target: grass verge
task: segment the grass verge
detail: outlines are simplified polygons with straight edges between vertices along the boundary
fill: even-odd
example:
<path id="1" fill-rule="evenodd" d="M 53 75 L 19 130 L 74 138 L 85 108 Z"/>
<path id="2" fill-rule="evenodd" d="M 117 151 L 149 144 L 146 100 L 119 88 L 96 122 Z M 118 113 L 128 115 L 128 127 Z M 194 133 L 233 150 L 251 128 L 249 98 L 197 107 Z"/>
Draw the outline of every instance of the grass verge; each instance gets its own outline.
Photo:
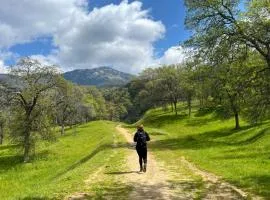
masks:
<path id="1" fill-rule="evenodd" d="M 121 167 L 125 156 L 123 149 L 117 148 L 116 143 L 122 140 L 120 136 L 116 133 L 115 127 L 116 123 L 104 121 L 96 121 L 77 127 L 77 132 L 75 136 L 71 130 L 67 131 L 65 136 L 58 138 L 57 142 L 51 143 L 42 143 L 37 146 L 35 159 L 30 163 L 21 163 L 23 157 L 19 156 L 14 145 L 5 145 L 0 147 L 0 199 L 6 200 L 13 199 L 62 199 L 76 192 L 86 192 L 91 195 L 90 199 L 100 199 L 104 196 L 109 195 L 116 184 L 121 185 L 114 177 L 108 178 L 105 180 L 98 178 L 103 175 L 104 170 L 107 171 L 113 170 L 114 166 Z M 129 188 L 125 188 L 126 192 L 122 192 L 120 196 L 122 198 L 126 197 Z M 84 181 L 91 178 L 92 175 L 97 177 L 91 182 Z"/>
<path id="2" fill-rule="evenodd" d="M 270 162 L 270 123 L 266 122 L 258 126 L 251 126 L 242 121 L 242 128 L 238 130 L 234 130 L 234 123 L 233 119 L 224 120 L 219 118 L 214 111 L 202 114 L 194 111 L 190 119 L 183 110 L 180 115 L 176 116 L 172 113 L 158 108 L 148 111 L 146 114 L 138 123 L 143 123 L 150 134 L 154 141 L 149 145 L 153 152 L 169 166 L 173 166 L 178 173 L 182 171 L 177 169 L 178 161 L 181 156 L 185 156 L 189 160 L 196 164 L 200 168 L 207 170 L 216 174 L 228 181 L 247 190 L 260 195 L 266 198 L 270 197 L 270 178 L 269 174 Z"/>

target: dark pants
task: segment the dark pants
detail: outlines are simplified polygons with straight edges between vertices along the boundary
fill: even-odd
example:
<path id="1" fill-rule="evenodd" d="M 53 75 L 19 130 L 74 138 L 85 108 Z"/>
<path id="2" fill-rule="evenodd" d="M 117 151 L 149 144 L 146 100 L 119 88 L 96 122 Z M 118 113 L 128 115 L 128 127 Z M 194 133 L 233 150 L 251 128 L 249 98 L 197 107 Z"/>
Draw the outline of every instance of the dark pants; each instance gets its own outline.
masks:
<path id="1" fill-rule="evenodd" d="M 136 148 L 139 158 L 139 163 L 141 168 L 142 166 L 142 160 L 146 165 L 147 161 L 147 148 Z"/>

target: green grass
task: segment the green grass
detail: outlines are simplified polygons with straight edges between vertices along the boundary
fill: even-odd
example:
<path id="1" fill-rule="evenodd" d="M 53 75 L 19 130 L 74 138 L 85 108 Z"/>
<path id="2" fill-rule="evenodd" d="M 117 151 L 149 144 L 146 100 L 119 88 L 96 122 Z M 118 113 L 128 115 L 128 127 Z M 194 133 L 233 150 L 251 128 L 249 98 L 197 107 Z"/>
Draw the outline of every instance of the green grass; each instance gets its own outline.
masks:
<path id="1" fill-rule="evenodd" d="M 67 130 L 66 135 L 59 137 L 54 143 L 42 142 L 37 146 L 35 159 L 30 163 L 22 163 L 22 157 L 16 145 L 0 145 L 0 199 L 7 200 L 12 199 L 61 199 L 77 192 L 84 192 L 88 194 L 90 199 L 126 199 L 133 186 L 124 181 L 122 175 L 116 175 L 125 171 L 126 144 L 125 139 L 116 132 L 114 122 L 98 121 L 78 126 L 76 136 L 72 130 Z M 191 118 L 186 115 L 183 107 L 180 107 L 180 115 L 176 116 L 171 112 L 160 109 L 150 110 L 139 123 L 143 123 L 153 140 L 149 145 L 159 162 L 164 163 L 175 175 L 170 180 L 175 188 L 185 185 L 187 191 L 195 191 L 195 197 L 199 198 L 203 196 L 204 186 L 200 178 L 192 173 L 188 168 L 181 164 L 181 156 L 184 156 L 201 168 L 217 174 L 226 180 L 249 191 L 263 196 L 267 199 L 270 195 L 270 177 L 269 173 L 270 165 L 270 123 L 266 122 L 258 126 L 250 126 L 242 121 L 240 130 L 234 130 L 234 119 L 223 120 L 218 117 L 215 112 L 201 113 L 194 111 Z M 184 183 L 180 181 L 181 176 L 189 178 Z"/>
<path id="2" fill-rule="evenodd" d="M 30 163 L 22 163 L 22 157 L 18 152 L 16 146 L 12 145 L 6 145 L 0 146 L 0 200 L 13 199 L 61 199 L 75 192 L 86 192 L 90 195 L 89 199 L 103 199 L 100 197 L 112 196 L 115 187 L 124 188 L 119 195 L 124 200 L 130 188 L 124 185 L 113 176 L 109 176 L 105 179 L 99 178 L 105 172 L 115 171 L 115 166 L 119 169 L 124 167 L 122 164 L 125 157 L 125 153 L 124 149 L 113 146 L 114 141 L 117 143 L 125 141 L 115 132 L 115 123 L 104 121 L 93 122 L 77 127 L 77 133 L 75 136 L 72 130 L 67 131 L 65 136 L 59 137 L 57 141 L 53 143 L 41 143 L 37 146 L 35 159 Z M 98 173 L 89 185 L 83 181 L 91 178 L 95 173 Z"/>
<path id="3" fill-rule="evenodd" d="M 185 110 L 183 106 L 179 106 L 181 114 L 177 116 L 170 112 L 158 108 L 148 111 L 142 119 L 137 123 L 143 123 L 146 129 L 155 141 L 150 144 L 150 148 L 154 151 L 158 158 L 164 160 L 167 165 L 176 167 L 182 155 L 194 163 L 200 168 L 207 170 L 216 174 L 228 181 L 247 190 L 265 197 L 270 198 L 270 175 L 269 171 L 270 167 L 270 123 L 266 122 L 258 126 L 251 126 L 241 120 L 242 129 L 238 130 L 234 130 L 234 120 L 230 119 L 226 120 L 220 119 L 215 111 L 210 111 L 206 113 L 199 113 L 195 110 L 190 118 L 185 114 Z M 181 169 L 175 170 L 180 173 Z"/>

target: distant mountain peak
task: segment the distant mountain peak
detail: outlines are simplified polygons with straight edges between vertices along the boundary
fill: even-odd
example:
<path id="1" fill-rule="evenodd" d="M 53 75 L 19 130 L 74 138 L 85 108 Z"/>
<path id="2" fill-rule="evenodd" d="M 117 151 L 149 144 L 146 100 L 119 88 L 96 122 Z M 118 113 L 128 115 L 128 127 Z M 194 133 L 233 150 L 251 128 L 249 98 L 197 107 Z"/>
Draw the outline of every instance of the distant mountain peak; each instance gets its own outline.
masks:
<path id="1" fill-rule="evenodd" d="M 89 69 L 78 69 L 71 71 L 67 72 L 63 74 L 64 78 L 77 84 L 81 85 L 85 85 L 106 86 L 119 86 L 124 85 L 130 81 L 134 76 L 130 74 L 119 71 L 108 66 L 101 66 L 101 67 Z"/>
<path id="2" fill-rule="evenodd" d="M 105 69 L 106 70 L 107 69 L 112 70 L 110 69 L 115 70 L 113 67 L 109 66 L 101 66 L 97 68 L 94 69 Z"/>

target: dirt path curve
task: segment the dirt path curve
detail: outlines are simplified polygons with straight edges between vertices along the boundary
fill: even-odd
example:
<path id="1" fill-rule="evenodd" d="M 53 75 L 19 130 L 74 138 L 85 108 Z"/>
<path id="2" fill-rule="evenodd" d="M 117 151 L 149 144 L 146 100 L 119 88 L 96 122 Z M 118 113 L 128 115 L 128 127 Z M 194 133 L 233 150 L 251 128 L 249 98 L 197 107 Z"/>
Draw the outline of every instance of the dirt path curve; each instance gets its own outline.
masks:
<path id="1" fill-rule="evenodd" d="M 202 199 L 222 199 L 226 200 L 228 199 L 232 200 L 247 199 L 258 200 L 262 200 L 263 198 L 253 194 L 250 194 L 235 186 L 230 184 L 230 183 L 223 181 L 218 177 L 214 174 L 198 169 L 196 166 L 188 161 L 183 157 L 181 157 L 181 162 L 184 164 L 192 171 L 196 174 L 202 177 L 203 180 L 205 184 L 205 194 Z"/>
<path id="2" fill-rule="evenodd" d="M 129 144 L 129 148 L 126 149 L 127 153 L 126 163 L 125 164 L 127 168 L 122 172 L 117 172 L 117 180 L 125 185 L 130 187 L 132 190 L 129 195 L 128 200 L 138 200 L 142 199 L 147 200 L 190 200 L 194 199 L 213 200 L 237 200 L 250 199 L 259 200 L 264 199 L 254 195 L 250 195 L 238 188 L 224 181 L 219 177 L 213 174 L 200 169 L 183 157 L 175 160 L 175 164 L 173 168 L 169 168 L 156 160 L 150 149 L 148 153 L 148 167 L 146 173 L 139 173 L 138 157 L 135 148 L 134 149 L 133 137 L 127 130 L 118 125 L 116 128 L 117 132 L 124 136 Z M 106 162 L 93 174 L 84 182 L 88 185 L 93 183 L 97 177 L 105 179 L 110 177 L 113 173 L 104 173 L 105 167 L 111 158 L 117 155 L 117 148 L 116 148 Z M 71 195 L 64 199 L 71 200 L 83 200 L 90 199 L 88 193 L 82 192 L 78 192 Z M 118 199 L 118 198 L 108 195 L 102 199 Z M 112 144 L 113 148 L 118 146 L 114 136 L 114 143 Z M 194 176 L 201 177 L 202 181 L 198 182 Z M 187 168 L 190 174 L 184 174 Z M 180 168 L 177 170 L 173 169 L 176 166 Z M 169 154 L 174 152 L 165 152 Z"/>
<path id="3" fill-rule="evenodd" d="M 129 183 L 128 184 L 132 185 L 133 189 L 129 197 L 130 200 L 137 200 L 142 199 L 146 200 L 150 199 L 161 200 L 173 199 L 174 195 L 170 188 L 170 184 L 168 182 L 168 176 L 164 171 L 157 163 L 152 153 L 148 151 L 148 155 L 147 172 L 145 173 L 138 173 L 139 166 L 138 161 L 138 157 L 135 149 L 129 148 L 129 155 L 127 159 L 127 165 L 131 173 L 126 173 L 126 179 Z M 118 132 L 122 134 L 126 139 L 130 146 L 134 146 L 132 137 L 130 133 L 125 129 L 118 125 L 116 128 Z"/>
<path id="4" fill-rule="evenodd" d="M 249 195 L 245 192 L 238 188 L 228 183 L 223 181 L 215 175 L 199 169 L 193 164 L 188 161 L 183 157 L 180 158 L 181 162 L 179 164 L 189 169 L 192 173 L 201 177 L 203 181 L 204 185 L 203 189 L 194 188 L 194 192 L 192 195 L 192 190 L 186 190 L 184 183 L 190 182 L 189 177 L 185 177 L 181 175 L 179 181 L 183 183 L 177 188 L 173 185 L 170 178 L 173 173 L 165 169 L 158 164 L 154 156 L 151 152 L 148 152 L 148 171 L 144 174 L 138 174 L 138 157 L 135 150 L 131 148 L 129 155 L 127 159 L 127 165 L 129 168 L 131 173 L 126 173 L 126 180 L 133 186 L 133 190 L 130 195 L 129 199 L 133 200 L 142 199 L 160 199 L 164 200 L 169 199 L 185 199 L 187 200 L 194 199 L 194 194 L 199 191 L 199 197 L 196 198 L 208 200 L 230 200 L 251 199 L 255 199 L 257 200 L 262 198 L 253 195 Z M 125 129 L 118 125 L 115 129 L 124 136 L 131 146 L 134 145 L 132 135 Z"/>

